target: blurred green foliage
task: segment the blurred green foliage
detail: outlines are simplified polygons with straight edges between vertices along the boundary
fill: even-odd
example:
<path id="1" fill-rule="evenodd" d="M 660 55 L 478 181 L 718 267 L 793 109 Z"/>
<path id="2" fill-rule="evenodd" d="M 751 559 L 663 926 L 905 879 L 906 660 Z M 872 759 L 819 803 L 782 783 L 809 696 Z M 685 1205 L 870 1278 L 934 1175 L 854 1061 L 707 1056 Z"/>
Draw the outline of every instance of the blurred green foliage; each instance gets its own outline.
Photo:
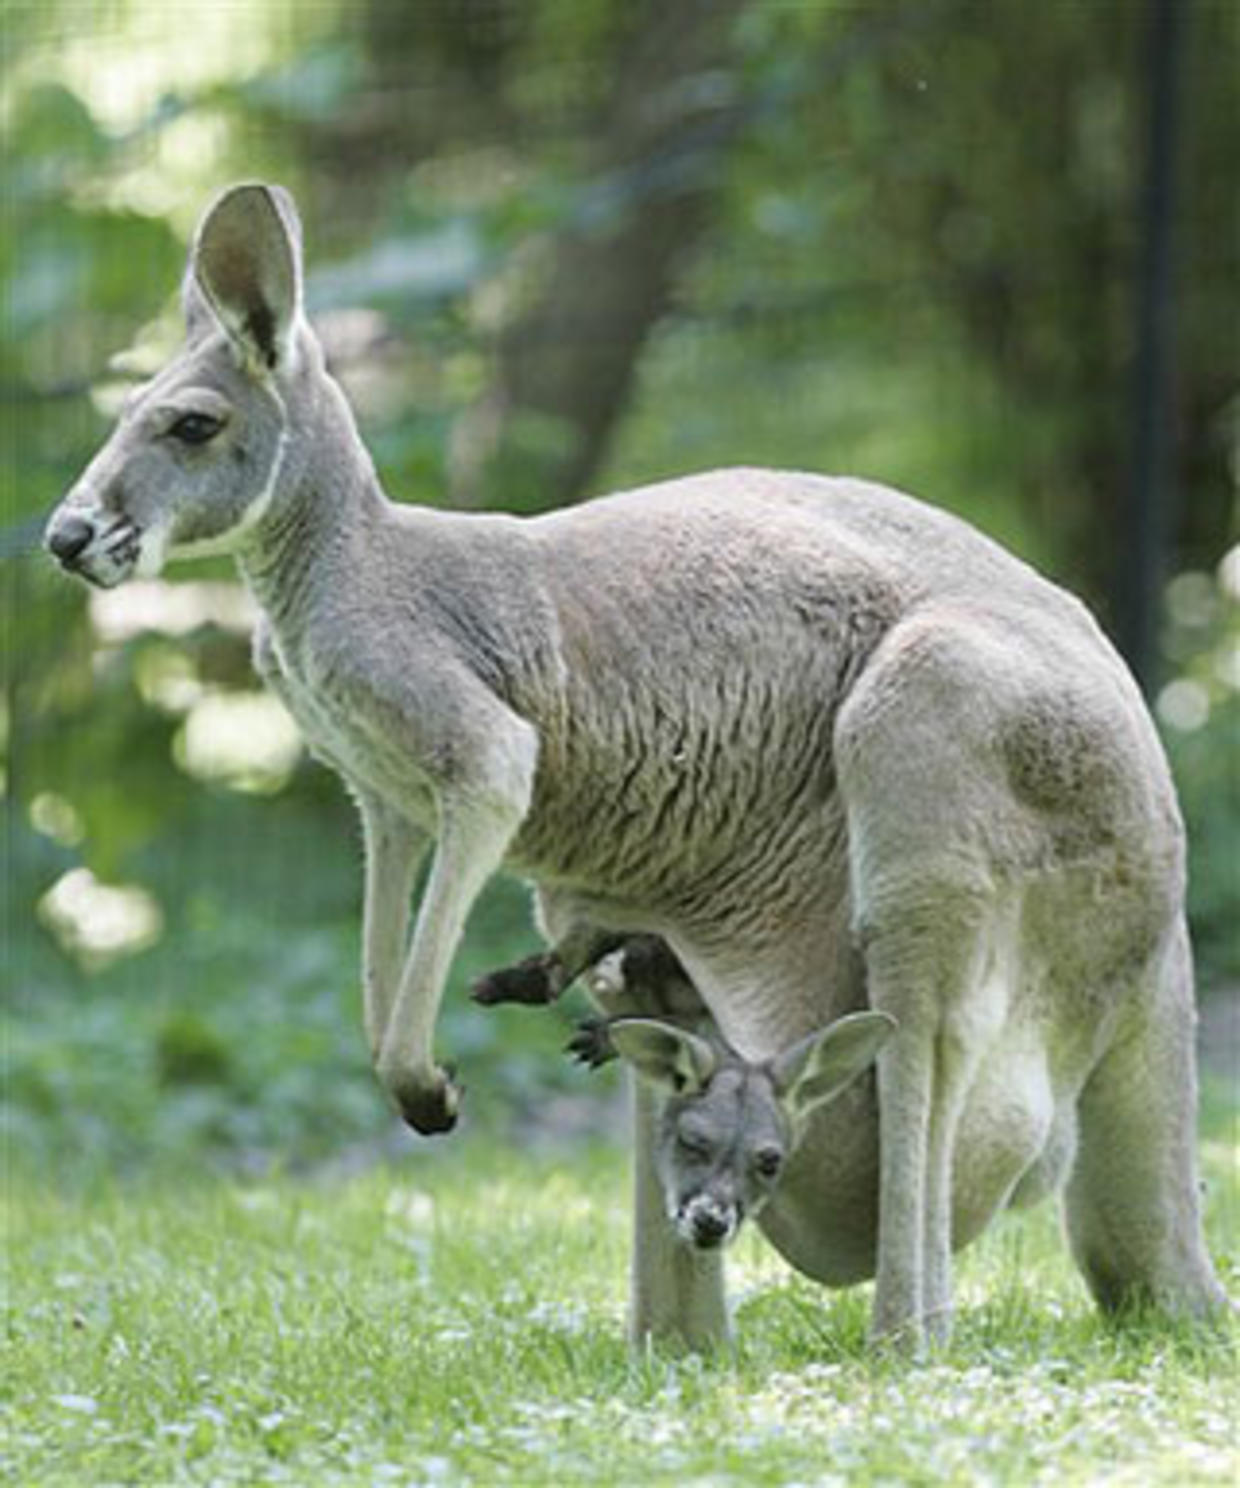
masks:
<path id="1" fill-rule="evenodd" d="M 138 623 L 120 628 L 35 552 L 42 518 L 97 447 L 126 382 L 155 368 L 178 336 L 177 286 L 193 221 L 210 194 L 236 177 L 279 179 L 295 190 L 307 225 L 310 306 L 393 496 L 532 511 L 611 486 L 731 461 L 856 471 L 904 485 L 959 511 L 1107 610 L 1122 573 L 1143 98 L 1144 5 L 1031 7 L 939 0 L 856 7 L 757 0 L 534 0 L 395 6 L 376 0 L 275 1 L 201 11 L 189 46 L 181 9 L 139 0 L 99 7 L 50 0 L 5 12 L 5 151 L 0 562 L 3 597 L 5 1102 L 11 1135 L 48 1163 L 139 1162 L 188 1150 L 313 1157 L 375 1132 L 382 1120 L 356 1016 L 360 854 L 351 813 L 334 781 L 305 762 L 270 777 L 193 774 L 185 740 L 198 705 L 253 690 L 244 634 L 211 612 L 171 625 L 169 591 L 233 579 L 224 562 L 175 570 Z M 1206 978 L 1238 975 L 1240 680 L 1235 511 L 1235 362 L 1226 308 L 1235 270 L 1227 148 L 1237 50 L 1234 8 L 1195 6 L 1185 66 L 1193 106 L 1181 164 L 1176 449 L 1163 717 L 1192 837 L 1192 916 Z M 460 996 L 464 977 L 528 950 L 533 938 L 521 890 L 501 881 L 474 917 L 442 1035 L 485 1113 L 577 1079 L 548 1057 L 561 1032 L 552 1017 L 476 1012 Z M 156 944 L 134 955 L 75 956 L 56 935 L 48 892 L 85 868 L 73 884 L 136 885 L 157 908 Z"/>

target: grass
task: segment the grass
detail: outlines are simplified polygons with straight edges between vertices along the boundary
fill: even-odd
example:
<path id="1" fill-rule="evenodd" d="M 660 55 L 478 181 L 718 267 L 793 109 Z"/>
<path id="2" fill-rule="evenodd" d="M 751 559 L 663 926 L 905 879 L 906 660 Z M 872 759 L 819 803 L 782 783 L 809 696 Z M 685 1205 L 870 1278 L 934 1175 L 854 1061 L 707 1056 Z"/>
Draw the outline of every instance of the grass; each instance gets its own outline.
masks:
<path id="1" fill-rule="evenodd" d="M 12 1172 L 7 1185 L 6 1411 L 0 1474 L 15 1484 L 660 1484 L 1233 1484 L 1237 1472 L 1235 1339 L 1134 1325 L 1116 1332 L 1097 1320 L 1061 1246 L 1050 1208 L 1007 1219 L 958 1263 L 958 1333 L 949 1350 L 922 1366 L 872 1358 L 863 1347 L 869 1288 L 833 1295 L 788 1272 L 756 1235 L 743 1235 L 729 1265 L 740 1343 L 730 1359 L 628 1358 L 623 1339 L 628 1223 L 623 1156 L 607 1146 L 534 1153 L 469 1135 L 414 1146 L 406 1159 L 352 1175 L 250 1182 L 203 1173 L 61 1190 L 46 1175 Z M 1240 1293 L 1235 1109 L 1219 1103 L 1208 1115 L 1203 1146 L 1212 1247 L 1233 1294 Z"/>

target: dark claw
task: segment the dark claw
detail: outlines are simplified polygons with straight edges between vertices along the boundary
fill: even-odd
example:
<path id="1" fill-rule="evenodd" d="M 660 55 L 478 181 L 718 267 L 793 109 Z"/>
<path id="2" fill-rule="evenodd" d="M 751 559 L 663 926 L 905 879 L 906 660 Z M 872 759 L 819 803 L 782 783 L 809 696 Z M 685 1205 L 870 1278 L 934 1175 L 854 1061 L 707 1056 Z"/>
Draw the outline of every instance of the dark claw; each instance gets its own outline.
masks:
<path id="1" fill-rule="evenodd" d="M 608 1020 L 601 1018 L 588 1018 L 579 1023 L 576 1031 L 565 1046 L 565 1052 L 587 1067 L 596 1069 L 617 1057 L 609 1036 Z"/>
<path id="2" fill-rule="evenodd" d="M 553 1002 L 563 989 L 564 983 L 563 969 L 554 954 L 541 954 L 478 979 L 470 989 L 473 1001 L 485 1006 L 507 1003 L 530 1005 L 545 1005 Z"/>

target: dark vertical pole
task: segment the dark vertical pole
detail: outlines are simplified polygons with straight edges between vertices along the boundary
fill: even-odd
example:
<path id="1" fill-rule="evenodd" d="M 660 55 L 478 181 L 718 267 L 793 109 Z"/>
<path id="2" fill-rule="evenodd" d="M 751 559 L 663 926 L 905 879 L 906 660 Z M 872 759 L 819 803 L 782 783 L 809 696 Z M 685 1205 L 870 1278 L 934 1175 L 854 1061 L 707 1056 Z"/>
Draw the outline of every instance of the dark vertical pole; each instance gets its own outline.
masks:
<path id="1" fill-rule="evenodd" d="M 1139 206 L 1140 256 L 1136 312 L 1136 355 L 1133 390 L 1130 505 L 1127 556 L 1119 584 L 1122 649 L 1147 694 L 1157 683 L 1159 618 L 1173 503 L 1174 461 L 1174 350 L 1176 194 L 1182 111 L 1182 60 L 1191 0 L 1148 0 L 1144 177 Z"/>

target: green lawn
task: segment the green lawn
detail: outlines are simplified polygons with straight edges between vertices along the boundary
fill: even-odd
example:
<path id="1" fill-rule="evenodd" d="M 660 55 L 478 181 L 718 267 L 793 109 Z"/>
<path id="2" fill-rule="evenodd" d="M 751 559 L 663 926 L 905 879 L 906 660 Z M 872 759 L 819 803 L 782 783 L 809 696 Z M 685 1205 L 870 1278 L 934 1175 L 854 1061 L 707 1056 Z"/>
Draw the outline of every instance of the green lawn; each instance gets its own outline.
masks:
<path id="1" fill-rule="evenodd" d="M 958 1332 L 950 1351 L 922 1366 L 870 1358 L 863 1345 L 869 1288 L 832 1295 L 789 1273 L 755 1235 L 746 1234 L 732 1254 L 731 1288 L 738 1305 L 738 1352 L 724 1361 L 629 1360 L 622 1340 L 628 1242 L 624 1155 L 603 1147 L 534 1154 L 461 1135 L 349 1177 L 246 1182 L 186 1169 L 181 1177 L 61 1191 L 49 1175 L 11 1174 L 4 1195 L 8 1270 L 1 1476 L 17 1485 L 142 1483 L 555 1484 L 1083 1483 L 1150 1484 L 1235 1483 L 1238 1467 L 1236 1338 L 1196 1337 L 1138 1325 L 1118 1334 L 1098 1323 L 1060 1244 L 1051 1208 L 1006 1221 L 958 1263 Z M 1207 1118 L 1203 1144 L 1212 1246 L 1233 1294 L 1240 1294 L 1236 1110 L 1220 1102 Z"/>

